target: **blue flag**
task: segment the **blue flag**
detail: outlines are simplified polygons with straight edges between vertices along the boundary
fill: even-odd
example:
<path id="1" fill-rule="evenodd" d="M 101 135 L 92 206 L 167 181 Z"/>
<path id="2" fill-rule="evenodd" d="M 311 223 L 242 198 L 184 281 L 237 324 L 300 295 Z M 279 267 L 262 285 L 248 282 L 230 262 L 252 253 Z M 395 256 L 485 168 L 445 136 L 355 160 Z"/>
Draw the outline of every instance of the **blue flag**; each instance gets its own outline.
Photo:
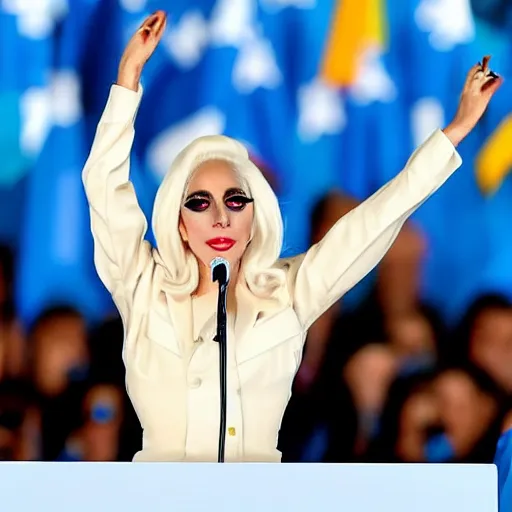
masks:
<path id="1" fill-rule="evenodd" d="M 20 246 L 18 290 L 18 302 L 21 318 L 29 325 L 45 307 L 63 303 L 75 306 L 89 318 L 96 319 L 105 313 L 106 304 L 95 288 L 91 265 L 93 255 L 91 237 L 85 235 L 90 232 L 85 196 L 81 179 L 81 172 L 87 156 L 87 148 L 85 144 L 85 127 L 82 110 L 80 77 L 78 71 L 83 40 L 79 28 L 87 23 L 84 12 L 76 2 L 60 27 L 60 34 L 55 39 L 58 48 L 53 66 L 54 71 L 48 86 L 51 129 L 27 182 L 27 200 Z"/>

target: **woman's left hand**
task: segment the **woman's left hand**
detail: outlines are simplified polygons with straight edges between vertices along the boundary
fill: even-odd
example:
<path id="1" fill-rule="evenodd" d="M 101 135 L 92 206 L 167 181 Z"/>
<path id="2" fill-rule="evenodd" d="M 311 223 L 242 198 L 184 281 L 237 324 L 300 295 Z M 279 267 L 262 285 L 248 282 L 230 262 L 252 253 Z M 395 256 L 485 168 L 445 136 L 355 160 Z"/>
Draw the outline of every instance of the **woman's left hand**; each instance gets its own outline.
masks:
<path id="1" fill-rule="evenodd" d="M 503 82 L 502 78 L 491 71 L 488 66 L 490 56 L 485 56 L 482 62 L 472 67 L 467 76 L 461 96 L 456 114 L 453 120 L 444 131 L 444 132 L 455 146 L 457 145 L 468 135 L 478 122 L 484 113 L 492 97 Z"/>

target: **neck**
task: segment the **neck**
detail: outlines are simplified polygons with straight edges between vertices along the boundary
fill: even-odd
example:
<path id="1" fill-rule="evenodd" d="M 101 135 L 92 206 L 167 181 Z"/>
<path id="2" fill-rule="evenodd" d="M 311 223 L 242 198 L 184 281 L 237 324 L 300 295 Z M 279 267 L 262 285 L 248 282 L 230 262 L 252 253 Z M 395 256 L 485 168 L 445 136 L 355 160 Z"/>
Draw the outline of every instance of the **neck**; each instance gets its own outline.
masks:
<path id="1" fill-rule="evenodd" d="M 218 290 L 218 283 L 212 281 L 211 276 L 211 269 L 205 265 L 201 262 L 199 262 L 199 281 L 198 286 L 194 294 L 197 297 L 199 297 L 213 292 Z M 233 289 L 238 279 L 240 264 L 238 263 L 230 268 L 230 283 L 228 286 L 228 290 Z"/>

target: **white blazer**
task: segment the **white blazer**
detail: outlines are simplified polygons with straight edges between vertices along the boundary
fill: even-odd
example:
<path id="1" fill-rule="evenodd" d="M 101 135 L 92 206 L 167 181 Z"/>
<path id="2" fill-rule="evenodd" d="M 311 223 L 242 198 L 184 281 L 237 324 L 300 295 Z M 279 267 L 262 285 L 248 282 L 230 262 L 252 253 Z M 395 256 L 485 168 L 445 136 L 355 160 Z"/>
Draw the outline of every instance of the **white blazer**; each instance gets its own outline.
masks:
<path id="1" fill-rule="evenodd" d="M 197 340 L 193 339 L 192 301 L 190 297 L 174 297 L 167 288 L 164 270 L 153 248 L 144 240 L 147 224 L 129 180 L 129 160 L 134 134 L 134 121 L 142 94 L 114 85 L 98 127 L 93 146 L 83 172 L 83 181 L 90 207 L 91 229 L 95 244 L 95 264 L 100 278 L 112 295 L 123 320 L 125 331 L 123 358 L 126 368 L 127 390 L 143 428 L 143 450 L 135 454 L 135 461 L 216 461 L 219 429 L 219 376 L 218 345 L 211 339 L 215 333 L 214 321 L 206 322 Z M 300 256 L 276 262 L 288 274 L 289 306 L 283 307 L 270 300 L 256 299 L 244 285 L 237 286 L 237 316 L 234 328 L 228 331 L 229 358 L 228 375 L 226 461 L 281 461 L 281 454 L 276 448 L 281 421 L 290 396 L 292 382 L 299 367 L 307 330 L 318 317 L 376 266 L 389 248 L 406 220 L 461 164 L 461 158 L 443 131 L 437 130 L 410 158 L 404 170 L 367 200 L 336 223 L 322 241 Z"/>

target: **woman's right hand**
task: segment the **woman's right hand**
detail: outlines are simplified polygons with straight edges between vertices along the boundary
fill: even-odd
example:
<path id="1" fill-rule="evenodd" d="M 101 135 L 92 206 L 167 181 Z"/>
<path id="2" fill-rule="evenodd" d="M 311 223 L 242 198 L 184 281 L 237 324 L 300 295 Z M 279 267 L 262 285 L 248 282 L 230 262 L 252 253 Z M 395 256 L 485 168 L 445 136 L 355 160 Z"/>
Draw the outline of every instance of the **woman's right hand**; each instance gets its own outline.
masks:
<path id="1" fill-rule="evenodd" d="M 482 62 L 472 67 L 467 76 L 466 81 L 461 96 L 456 114 L 453 120 L 444 130 L 445 135 L 449 138 L 454 146 L 457 146 L 473 129 L 484 113 L 491 99 L 504 80 L 489 69 L 488 64 L 491 56 L 485 56 Z"/>
<path id="2" fill-rule="evenodd" d="M 132 90 L 137 91 L 142 71 L 144 66 L 154 52 L 164 33 L 166 24 L 166 15 L 163 11 L 159 10 L 147 18 L 128 43 L 123 53 L 119 66 L 117 84 Z"/>

